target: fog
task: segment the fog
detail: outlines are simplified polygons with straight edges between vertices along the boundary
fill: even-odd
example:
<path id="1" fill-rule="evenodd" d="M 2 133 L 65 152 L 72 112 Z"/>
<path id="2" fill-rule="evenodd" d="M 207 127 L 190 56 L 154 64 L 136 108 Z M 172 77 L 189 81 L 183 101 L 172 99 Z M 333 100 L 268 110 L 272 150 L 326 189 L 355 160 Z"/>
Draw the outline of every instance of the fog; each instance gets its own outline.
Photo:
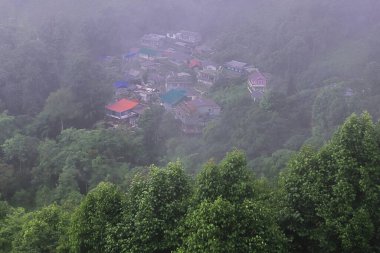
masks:
<path id="1" fill-rule="evenodd" d="M 27 116 L 39 135 L 40 118 L 49 111 L 48 103 L 58 105 L 53 98 L 63 100 L 55 93 L 78 96 L 60 103 L 69 105 L 85 103 L 74 110 L 95 109 L 86 121 L 81 112 L 76 113 L 62 112 L 61 116 L 43 116 L 61 122 L 47 128 L 47 136 L 54 137 L 63 129 L 71 127 L 90 128 L 102 118 L 101 110 L 115 99 L 115 92 L 104 87 L 118 81 L 127 81 L 125 76 L 128 71 L 141 69 L 145 79 L 152 74 L 143 67 L 123 62 L 123 57 L 134 48 L 141 48 L 141 39 L 148 34 L 159 34 L 163 36 L 185 30 L 199 34 L 203 38 L 182 57 L 188 61 L 192 58 L 214 64 L 217 69 L 232 61 L 242 62 L 264 74 L 268 80 L 264 99 L 249 101 L 245 83 L 248 75 L 233 79 L 218 75 L 218 81 L 211 87 L 206 87 L 201 96 L 212 99 L 222 108 L 222 113 L 203 135 L 170 142 L 164 138 L 162 143 L 168 150 L 170 159 L 187 154 L 201 153 L 206 155 L 199 162 L 215 156 L 219 158 L 232 147 L 244 148 L 252 160 L 264 155 L 269 156 L 278 149 L 288 149 L 287 143 L 292 142 L 290 150 L 298 149 L 306 140 L 317 138 L 319 144 L 328 138 L 350 113 L 367 110 L 378 119 L 378 111 L 374 106 L 378 79 L 380 28 L 380 4 L 374 0 L 356 1 L 239 0 L 235 1 L 212 0 L 202 1 L 144 0 L 116 1 L 46 1 L 2 0 L 0 4 L 1 76 L 0 96 L 2 109 L 15 116 Z M 335 87 L 356 95 L 353 103 L 332 102 L 323 109 L 317 99 L 324 94 L 323 90 Z M 157 73 L 165 79 L 172 73 L 188 72 L 196 82 L 198 71 L 177 66 L 177 68 L 160 68 Z M 72 102 L 88 96 L 85 91 L 91 87 L 90 82 L 98 82 L 104 94 L 94 92 L 93 97 L 99 103 L 84 101 Z M 211 55 L 195 55 L 195 46 L 209 48 Z M 171 45 L 164 45 L 157 50 L 165 58 L 165 52 L 172 50 Z M 208 152 L 195 152 L 191 146 L 193 141 Z M 371 99 L 362 99 L 359 95 L 367 94 Z M 185 142 L 182 152 L 175 151 Z M 162 94 L 166 91 L 157 86 L 157 90 Z M 234 110 L 242 114 L 238 117 Z M 55 111 L 63 110 L 58 106 Z"/>
<path id="2" fill-rule="evenodd" d="M 0 0 L 0 252 L 305 252 L 379 252 L 379 207 L 380 122 L 380 1 L 373 0 Z"/>

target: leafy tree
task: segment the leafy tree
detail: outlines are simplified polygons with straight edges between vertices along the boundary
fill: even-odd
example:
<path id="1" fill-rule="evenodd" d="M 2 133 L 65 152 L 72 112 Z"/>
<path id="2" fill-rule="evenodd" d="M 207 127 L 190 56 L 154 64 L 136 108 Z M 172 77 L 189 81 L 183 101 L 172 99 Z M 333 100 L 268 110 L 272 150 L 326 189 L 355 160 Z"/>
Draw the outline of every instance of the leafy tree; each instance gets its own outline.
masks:
<path id="1" fill-rule="evenodd" d="M 254 194 L 253 182 L 253 178 L 247 167 L 246 158 L 242 152 L 235 150 L 235 151 L 228 153 L 225 159 L 218 165 L 211 161 L 205 165 L 204 169 L 200 173 L 197 180 L 195 197 L 197 201 L 209 200 L 214 201 L 219 197 L 232 202 L 241 202 L 245 199 L 253 198 Z"/>
<path id="2" fill-rule="evenodd" d="M 74 252 L 106 252 L 106 247 L 107 227 L 116 225 L 120 221 L 126 196 L 118 189 L 118 187 L 110 183 L 101 182 L 96 188 L 89 192 L 73 215 L 71 225 L 69 231 L 71 250 Z"/>
<path id="3" fill-rule="evenodd" d="M 49 56 L 45 46 L 41 41 L 27 39 L 25 37 L 22 43 L 14 45 L 14 48 L 8 50 L 8 60 L 2 63 L 0 67 L 1 71 L 0 79 L 2 84 L 0 90 L 0 98 L 5 103 L 5 107 L 11 114 L 21 114 L 25 113 L 30 115 L 34 115 L 40 112 L 48 95 L 59 87 L 59 82 L 56 61 Z"/>
<path id="4" fill-rule="evenodd" d="M 47 99 L 44 109 L 40 116 L 36 119 L 42 120 L 45 117 L 47 117 L 50 125 L 53 126 L 57 123 L 60 125 L 59 129 L 53 129 L 49 130 L 55 133 L 59 133 L 59 130 L 63 131 L 66 127 L 66 121 L 68 126 L 72 125 L 74 120 L 79 116 L 80 111 L 78 110 L 79 106 L 75 100 L 75 98 L 71 90 L 67 89 L 61 89 L 51 94 Z"/>
<path id="5" fill-rule="evenodd" d="M 65 74 L 64 87 L 68 88 L 71 93 L 62 92 L 58 95 L 62 96 L 66 96 L 61 100 L 65 103 L 69 103 L 69 101 L 74 101 L 76 105 L 76 110 L 75 112 L 77 116 L 72 126 L 83 127 L 87 127 L 91 126 L 104 115 L 104 106 L 109 102 L 112 95 L 112 89 L 111 85 L 107 85 L 107 76 L 104 69 L 90 57 L 81 55 L 70 60 L 68 64 L 67 71 Z M 60 99 L 57 94 L 54 98 Z M 74 98 L 69 97 L 73 94 Z"/>
<path id="6" fill-rule="evenodd" d="M 314 102 L 312 118 L 313 122 L 313 134 L 318 136 L 318 135 L 325 139 L 329 138 L 332 134 L 344 120 L 348 116 L 349 106 L 344 96 L 345 92 L 344 88 L 339 85 L 335 84 L 335 86 L 328 87 L 322 88 Z"/>
<path id="7" fill-rule="evenodd" d="M 379 218 L 377 213 L 372 210 L 379 210 L 379 201 L 377 197 L 379 193 L 379 141 L 375 126 L 367 113 L 360 116 L 352 115 L 336 133 L 331 142 L 327 144 L 318 152 L 305 149 L 289 164 L 289 170 L 283 180 L 284 200 L 285 204 L 283 224 L 289 237 L 293 240 L 293 249 L 300 252 L 306 251 L 341 252 L 362 252 L 375 251 L 379 248 L 378 241 L 378 227 Z"/>
<path id="8" fill-rule="evenodd" d="M 15 136 L 10 139 L 6 140 L 2 146 L 3 151 L 5 160 L 9 162 L 15 166 L 21 172 L 24 168 L 28 168 L 32 167 L 36 159 L 37 153 L 38 139 L 20 134 L 16 134 Z"/>
<path id="9" fill-rule="evenodd" d="M 250 167 L 252 167 L 256 175 L 260 177 L 264 177 L 270 179 L 276 179 L 272 181 L 276 182 L 277 181 L 277 175 L 279 175 L 281 171 L 285 168 L 288 162 L 291 158 L 291 157 L 297 152 L 286 149 L 280 149 L 275 152 L 269 157 L 260 157 L 252 161 L 252 162 Z"/>
<path id="10" fill-rule="evenodd" d="M 7 253 L 12 252 L 13 247 L 13 243 L 18 237 L 24 223 L 28 222 L 28 216 L 23 208 L 8 208 L 7 214 L 4 218 L 0 220 L 0 253 Z"/>
<path id="11" fill-rule="evenodd" d="M 10 198 L 15 192 L 19 186 L 17 183 L 17 178 L 15 168 L 9 165 L 2 162 L 0 162 L 0 196 L 4 197 L 4 198 L 9 200 Z"/>
<path id="12" fill-rule="evenodd" d="M 189 179 L 185 174 L 180 163 L 169 163 L 167 167 L 162 169 L 153 167 L 145 179 L 143 177 L 137 176 L 130 189 L 128 195 L 127 207 L 124 213 L 123 221 L 113 230 L 108 247 L 110 252 L 170 252 L 176 249 L 179 244 L 179 234 L 177 230 L 179 225 L 187 210 L 189 196 L 191 191 Z"/>
<path id="13" fill-rule="evenodd" d="M 32 180 L 33 184 L 38 185 L 42 184 L 47 187 L 53 187 L 56 185 L 60 172 L 63 161 L 65 157 L 57 155 L 59 151 L 60 147 L 55 141 L 48 139 L 39 143 L 38 150 L 38 155 L 39 153 L 38 159 L 37 166 L 33 168 L 32 173 Z"/>
<path id="14" fill-rule="evenodd" d="M 66 235 L 68 226 L 69 216 L 62 211 L 61 207 L 56 205 L 52 205 L 31 213 L 28 221 L 23 224 L 21 230 L 13 242 L 13 252 L 33 252 L 38 253 L 49 252 L 67 252 L 68 248 Z"/>
<path id="15" fill-rule="evenodd" d="M 12 210 L 11 207 L 6 201 L 0 200 L 0 222 L 4 222 L 3 221 L 11 211 Z M 0 199 L 2 199 L 2 197 L 0 194 Z"/>
<path id="16" fill-rule="evenodd" d="M 65 197 L 74 192 L 86 193 L 100 182 L 105 180 L 117 183 L 121 183 L 123 176 L 130 168 L 143 162 L 144 156 L 141 142 L 131 132 L 123 130 L 107 129 L 84 130 L 66 129 L 58 137 L 57 141 L 47 140 L 41 143 L 39 147 L 39 157 L 37 165 L 32 172 L 32 182 L 37 189 L 41 186 L 46 186 L 54 191 L 56 201 L 64 201 Z"/>
<path id="17" fill-rule="evenodd" d="M 205 200 L 192 212 L 186 217 L 184 229 L 184 242 L 177 252 L 260 252 L 286 252 L 285 242 L 284 237 L 276 223 L 270 210 L 258 203 L 247 200 L 239 204 L 232 203 L 220 197 L 213 201 Z"/>
<path id="18" fill-rule="evenodd" d="M 161 144 L 166 140 L 172 137 L 175 137 L 179 135 L 179 123 L 175 120 L 173 116 L 165 112 L 164 108 L 161 106 L 153 106 L 144 113 L 139 121 L 139 126 L 142 130 L 143 142 L 145 153 L 146 151 L 147 162 L 151 163 L 155 162 L 166 153 L 166 148 Z"/>
<path id="19" fill-rule="evenodd" d="M 34 166 L 38 152 L 37 149 L 38 143 L 38 139 L 20 134 L 16 134 L 15 136 L 5 141 L 2 147 L 3 152 L 4 156 L 4 160 L 9 163 L 9 166 L 4 164 L 0 166 L 0 180 L 7 184 L 3 187 L 0 186 L 1 192 L 5 194 L 5 196 L 9 197 L 18 189 L 17 194 L 19 196 L 14 196 L 15 198 L 20 200 L 25 203 L 25 200 L 28 204 L 31 200 L 23 197 L 22 195 L 26 196 L 21 189 L 26 189 L 30 186 L 31 172 L 31 168 Z"/>
<path id="20" fill-rule="evenodd" d="M 7 115 L 7 114 L 8 113 L 4 112 L 0 114 L 0 145 L 3 144 L 4 141 L 12 137 L 16 130 L 15 121 L 15 117 Z"/>

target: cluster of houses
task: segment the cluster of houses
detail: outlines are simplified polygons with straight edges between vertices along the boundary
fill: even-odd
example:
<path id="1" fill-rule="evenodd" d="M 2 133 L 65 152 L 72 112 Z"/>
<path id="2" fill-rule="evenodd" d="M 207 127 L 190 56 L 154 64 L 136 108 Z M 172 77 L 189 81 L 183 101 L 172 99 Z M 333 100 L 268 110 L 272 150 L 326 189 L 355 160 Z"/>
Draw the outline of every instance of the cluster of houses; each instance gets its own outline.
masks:
<path id="1" fill-rule="evenodd" d="M 267 88 L 267 77 L 256 68 L 245 63 L 233 60 L 220 66 L 210 59 L 214 53 L 213 49 L 202 44 L 202 37 L 198 32 L 184 31 L 166 33 L 166 35 L 156 34 L 147 34 L 142 37 L 136 47 L 132 48 L 116 62 L 120 63 L 116 68 L 122 73 L 123 79 L 113 84 L 115 91 L 114 102 L 106 106 L 107 115 L 110 123 L 114 125 L 124 124 L 131 127 L 136 126 L 140 115 L 153 104 L 161 104 L 165 109 L 173 114 L 181 123 L 181 129 L 186 134 L 200 134 L 207 123 L 220 115 L 221 109 L 216 102 L 206 96 L 207 90 L 215 84 L 220 77 L 229 78 L 246 78 L 248 90 L 255 101 L 261 98 Z M 112 68 L 115 61 L 111 58 L 107 61 Z"/>

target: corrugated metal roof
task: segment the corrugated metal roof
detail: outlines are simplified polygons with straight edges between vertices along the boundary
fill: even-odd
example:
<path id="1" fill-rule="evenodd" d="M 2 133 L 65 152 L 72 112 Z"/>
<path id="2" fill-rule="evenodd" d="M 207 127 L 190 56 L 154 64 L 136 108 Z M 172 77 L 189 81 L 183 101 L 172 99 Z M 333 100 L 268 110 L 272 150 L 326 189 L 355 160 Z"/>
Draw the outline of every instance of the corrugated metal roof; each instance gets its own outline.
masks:
<path id="1" fill-rule="evenodd" d="M 130 110 L 136 107 L 139 103 L 136 101 L 129 100 L 125 99 L 122 99 L 117 102 L 113 104 L 106 106 L 107 109 L 112 111 L 120 113 L 123 112 Z"/>
<path id="2" fill-rule="evenodd" d="M 161 100 L 165 103 L 173 106 L 174 105 L 178 104 L 181 101 L 186 97 L 186 91 L 181 89 L 173 89 L 160 96 Z"/>

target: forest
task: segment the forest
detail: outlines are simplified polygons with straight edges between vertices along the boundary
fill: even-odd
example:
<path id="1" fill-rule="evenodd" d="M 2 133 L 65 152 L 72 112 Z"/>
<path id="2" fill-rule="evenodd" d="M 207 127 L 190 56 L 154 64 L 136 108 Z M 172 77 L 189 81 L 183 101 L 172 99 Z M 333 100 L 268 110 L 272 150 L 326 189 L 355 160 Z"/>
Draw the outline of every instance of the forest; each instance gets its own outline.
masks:
<path id="1" fill-rule="evenodd" d="M 68 0 L 60 1 L 38 0 L 0 0 L 0 253 L 89 252 L 177 252 L 380 252 L 380 2 L 375 0 L 203 0 Z M 162 95 L 149 101 L 133 127 L 116 127 L 111 124 L 105 109 L 115 100 L 115 85 L 125 76 L 125 68 L 124 56 L 147 34 L 163 34 L 182 30 L 194 31 L 202 35 L 202 43 L 214 52 L 205 59 L 219 66 L 234 60 L 248 63 L 268 76 L 268 87 L 258 101 L 248 92 L 246 79 L 220 77 L 202 94 L 220 108 L 220 114 L 207 123 L 198 134 L 185 134 L 178 116 L 157 102 Z M 169 69 L 197 78 L 197 71 L 181 66 Z M 141 79 L 148 80 L 151 76 L 145 71 Z"/>

